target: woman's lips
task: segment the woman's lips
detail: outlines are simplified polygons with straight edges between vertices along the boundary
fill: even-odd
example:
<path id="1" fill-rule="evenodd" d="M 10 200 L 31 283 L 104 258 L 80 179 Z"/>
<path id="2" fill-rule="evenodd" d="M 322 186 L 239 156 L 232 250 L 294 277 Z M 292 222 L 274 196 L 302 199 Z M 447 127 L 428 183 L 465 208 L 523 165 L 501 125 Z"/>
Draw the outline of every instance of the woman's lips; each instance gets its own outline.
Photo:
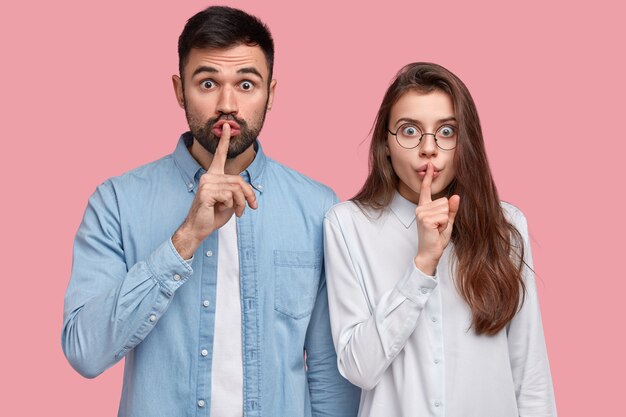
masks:
<path id="1" fill-rule="evenodd" d="M 418 176 L 422 179 L 426 176 L 428 165 L 429 164 L 424 164 L 417 169 Z M 441 169 L 436 168 L 433 164 L 433 177 L 431 178 L 435 179 L 440 175 Z"/>
<path id="2" fill-rule="evenodd" d="M 426 175 L 426 171 L 424 170 L 422 171 L 418 171 L 418 176 L 421 178 L 419 179 L 424 179 Z M 437 170 L 433 172 L 432 180 L 436 179 L 439 176 L 441 171 Z"/>

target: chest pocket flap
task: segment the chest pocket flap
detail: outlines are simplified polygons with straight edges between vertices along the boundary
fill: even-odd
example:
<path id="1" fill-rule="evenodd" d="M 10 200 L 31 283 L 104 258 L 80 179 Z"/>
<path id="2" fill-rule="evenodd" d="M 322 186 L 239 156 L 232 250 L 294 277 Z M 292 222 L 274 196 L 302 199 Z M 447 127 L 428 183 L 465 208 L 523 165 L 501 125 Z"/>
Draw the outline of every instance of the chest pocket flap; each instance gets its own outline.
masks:
<path id="1" fill-rule="evenodd" d="M 313 309 L 318 289 L 322 264 L 322 253 L 315 251 L 296 251 L 274 250 L 275 290 L 275 310 L 295 319 L 300 319 L 309 316 Z"/>

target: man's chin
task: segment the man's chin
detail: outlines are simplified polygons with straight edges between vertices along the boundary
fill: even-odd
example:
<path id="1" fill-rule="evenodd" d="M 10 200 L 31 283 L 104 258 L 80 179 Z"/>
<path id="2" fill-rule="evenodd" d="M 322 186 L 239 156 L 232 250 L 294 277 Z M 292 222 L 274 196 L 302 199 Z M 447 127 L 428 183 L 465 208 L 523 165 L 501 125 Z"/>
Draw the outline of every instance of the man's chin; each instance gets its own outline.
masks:
<path id="1" fill-rule="evenodd" d="M 231 141 L 227 155 L 227 158 L 230 159 L 236 158 L 238 156 L 243 153 L 252 146 L 256 139 L 247 140 L 243 139 L 240 141 L 233 143 L 233 138 L 231 138 Z"/>
<path id="2" fill-rule="evenodd" d="M 229 150 L 227 155 L 227 159 L 231 159 L 235 158 L 247 150 L 255 141 L 255 139 L 250 139 L 245 137 L 241 135 L 234 135 L 230 140 Z M 212 134 L 205 139 L 199 139 L 195 136 L 197 142 L 206 150 L 211 154 L 215 154 L 220 138 Z"/>

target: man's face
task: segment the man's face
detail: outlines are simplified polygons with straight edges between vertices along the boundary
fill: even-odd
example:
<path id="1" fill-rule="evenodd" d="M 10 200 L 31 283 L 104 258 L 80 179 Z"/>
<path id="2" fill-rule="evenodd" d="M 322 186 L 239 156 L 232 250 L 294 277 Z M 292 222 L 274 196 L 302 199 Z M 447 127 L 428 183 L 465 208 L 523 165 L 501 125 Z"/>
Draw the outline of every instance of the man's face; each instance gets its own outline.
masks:
<path id="1" fill-rule="evenodd" d="M 174 84 L 179 104 L 184 108 L 190 129 L 196 140 L 210 153 L 214 155 L 225 122 L 231 126 L 231 135 L 228 158 L 234 158 L 250 147 L 257 137 L 263 125 L 266 111 L 271 108 L 275 87 L 275 79 L 268 83 L 269 71 L 264 54 L 259 46 L 238 45 L 227 49 L 192 49 L 184 69 L 184 84 L 179 77 L 174 76 Z"/>

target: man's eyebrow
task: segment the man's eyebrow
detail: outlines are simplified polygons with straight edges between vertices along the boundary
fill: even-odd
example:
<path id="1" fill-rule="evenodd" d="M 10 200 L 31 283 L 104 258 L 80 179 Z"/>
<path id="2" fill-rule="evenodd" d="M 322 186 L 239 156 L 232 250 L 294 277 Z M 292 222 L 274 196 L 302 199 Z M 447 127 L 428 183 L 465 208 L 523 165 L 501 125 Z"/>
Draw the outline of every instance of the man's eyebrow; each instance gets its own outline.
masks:
<path id="1" fill-rule="evenodd" d="M 400 118 L 395 124 L 396 127 L 399 123 L 403 122 L 407 122 L 416 124 L 420 125 L 422 124 L 419 120 L 406 117 L 402 118 Z M 437 121 L 436 124 L 440 124 L 448 122 L 456 122 L 456 118 L 452 116 L 450 117 L 444 118 Z"/>
<path id="2" fill-rule="evenodd" d="M 192 78 L 196 76 L 198 74 L 204 72 L 214 73 L 218 73 L 219 72 L 216 68 L 209 66 L 201 66 L 197 68 L 193 71 Z"/>
<path id="3" fill-rule="evenodd" d="M 193 75 L 192 73 L 192 78 L 199 74 L 204 72 L 213 73 L 218 73 L 219 71 L 217 68 L 209 66 L 200 66 L 194 70 Z M 239 74 L 253 74 L 260 78 L 263 82 L 263 77 L 259 71 L 253 67 L 243 67 L 236 72 Z"/>
<path id="4" fill-rule="evenodd" d="M 263 81 L 263 77 L 257 69 L 253 67 L 245 67 L 238 70 L 237 73 L 244 74 L 253 74 L 257 76 Z"/>

